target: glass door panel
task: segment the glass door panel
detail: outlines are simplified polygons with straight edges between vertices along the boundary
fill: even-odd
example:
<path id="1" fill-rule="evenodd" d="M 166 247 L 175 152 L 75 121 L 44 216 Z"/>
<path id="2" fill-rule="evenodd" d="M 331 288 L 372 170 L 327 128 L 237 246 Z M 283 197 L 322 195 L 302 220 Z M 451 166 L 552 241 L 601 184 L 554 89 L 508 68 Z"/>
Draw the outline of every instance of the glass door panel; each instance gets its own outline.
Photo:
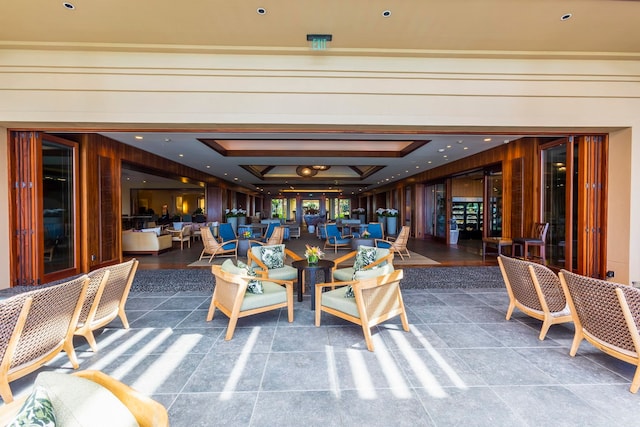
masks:
<path id="1" fill-rule="evenodd" d="M 74 148 L 65 145 L 43 140 L 42 145 L 42 160 L 43 218 L 44 243 L 42 255 L 44 259 L 44 270 L 46 274 L 75 267 L 76 262 L 75 257 L 75 228 L 74 169 Z"/>
<path id="2" fill-rule="evenodd" d="M 543 190 L 542 207 L 543 221 L 549 223 L 546 245 L 546 254 L 549 265 L 564 267 L 565 263 L 566 241 L 567 207 L 567 144 L 561 144 L 542 151 L 542 186 Z"/>

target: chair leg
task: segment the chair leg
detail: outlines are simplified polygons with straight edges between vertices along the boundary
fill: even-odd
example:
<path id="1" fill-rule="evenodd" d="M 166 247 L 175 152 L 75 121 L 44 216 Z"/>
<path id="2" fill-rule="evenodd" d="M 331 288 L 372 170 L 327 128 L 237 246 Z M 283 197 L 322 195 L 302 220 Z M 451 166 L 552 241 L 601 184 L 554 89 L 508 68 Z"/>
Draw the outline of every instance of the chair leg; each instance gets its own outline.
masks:
<path id="1" fill-rule="evenodd" d="M 5 377 L 0 379 L 0 396 L 3 400 L 5 404 L 7 404 L 13 402 L 13 395 L 7 379 L 6 376 Z"/>
<path id="2" fill-rule="evenodd" d="M 506 320 L 510 320 L 510 319 L 515 308 L 515 301 L 512 299 L 511 298 L 509 304 L 508 309 L 506 315 Z"/>
<path id="3" fill-rule="evenodd" d="M 635 394 L 638 390 L 640 386 L 640 366 L 637 366 L 632 382 L 630 388 L 630 392 Z"/>
<path id="4" fill-rule="evenodd" d="M 129 329 L 130 326 L 129 325 L 128 319 L 126 315 L 125 311 L 123 307 L 120 307 L 118 311 L 118 315 L 120 318 L 124 329 Z"/>
<path id="5" fill-rule="evenodd" d="M 584 337 L 583 336 L 583 332 L 580 330 L 576 329 L 574 337 L 570 351 L 570 356 L 575 356 L 579 347 L 580 344 Z"/>
<path id="6" fill-rule="evenodd" d="M 362 324 L 362 327 L 367 347 L 368 350 L 372 352 L 374 351 L 374 347 L 372 339 L 371 328 L 364 324 Z"/>
<path id="7" fill-rule="evenodd" d="M 79 367 L 79 363 L 73 345 L 73 337 L 72 337 L 66 341 L 63 345 L 63 349 L 67 355 L 74 369 L 78 369 Z"/>

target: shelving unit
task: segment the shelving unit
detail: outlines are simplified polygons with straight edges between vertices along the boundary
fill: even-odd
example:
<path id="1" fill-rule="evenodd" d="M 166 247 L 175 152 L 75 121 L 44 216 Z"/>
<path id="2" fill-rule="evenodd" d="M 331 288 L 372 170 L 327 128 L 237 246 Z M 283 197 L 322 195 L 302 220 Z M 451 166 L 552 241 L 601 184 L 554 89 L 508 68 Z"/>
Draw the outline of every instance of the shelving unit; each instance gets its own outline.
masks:
<path id="1" fill-rule="evenodd" d="M 452 216 L 457 222 L 460 233 L 460 239 L 482 239 L 483 221 L 483 203 L 481 198 L 454 198 L 452 202 Z"/>

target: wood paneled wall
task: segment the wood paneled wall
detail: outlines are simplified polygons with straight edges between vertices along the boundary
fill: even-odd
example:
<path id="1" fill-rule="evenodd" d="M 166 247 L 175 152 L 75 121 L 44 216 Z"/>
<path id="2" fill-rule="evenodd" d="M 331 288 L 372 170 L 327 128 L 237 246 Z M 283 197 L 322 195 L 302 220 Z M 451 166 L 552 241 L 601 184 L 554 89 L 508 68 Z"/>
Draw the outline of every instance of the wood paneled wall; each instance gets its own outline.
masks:
<path id="1" fill-rule="evenodd" d="M 375 206 L 382 201 L 386 201 L 401 187 L 407 185 L 415 186 L 440 182 L 450 177 L 464 172 L 501 164 L 503 173 L 503 229 L 506 233 L 510 231 L 512 236 L 521 235 L 531 228 L 534 222 L 539 221 L 540 197 L 539 178 L 539 146 L 545 140 L 538 138 L 523 138 L 512 142 L 442 166 L 424 172 L 402 181 L 389 186 L 380 188 L 365 194 Z M 425 235 L 421 221 L 413 221 L 412 228 L 412 234 L 418 237 Z M 412 216 L 418 218 L 417 212 L 423 210 L 424 205 L 419 205 L 417 199 L 412 208 L 414 212 Z M 513 188 L 513 178 L 518 181 L 522 191 Z M 512 196 L 516 196 L 516 204 L 520 209 L 513 206 Z M 451 199 L 451 191 L 448 191 L 448 199 Z"/>

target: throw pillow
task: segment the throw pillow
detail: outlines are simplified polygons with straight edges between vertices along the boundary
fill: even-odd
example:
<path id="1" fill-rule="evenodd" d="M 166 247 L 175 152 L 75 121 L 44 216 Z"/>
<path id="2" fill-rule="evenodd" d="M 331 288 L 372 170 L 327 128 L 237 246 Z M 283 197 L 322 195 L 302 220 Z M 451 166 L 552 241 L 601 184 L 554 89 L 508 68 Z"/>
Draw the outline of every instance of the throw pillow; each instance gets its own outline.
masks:
<path id="1" fill-rule="evenodd" d="M 261 281 L 257 280 L 250 280 L 247 287 L 247 292 L 255 294 L 264 294 L 264 289 Z M 237 267 L 245 270 L 247 276 L 256 277 L 258 276 L 252 267 L 240 261 L 237 261 Z"/>
<path id="2" fill-rule="evenodd" d="M 358 251 L 355 258 L 354 267 L 354 274 L 352 279 L 356 281 L 357 272 L 362 270 L 370 264 L 376 261 L 377 252 L 377 248 L 365 246 L 362 245 L 358 247 Z M 355 297 L 352 287 L 348 285 L 345 295 L 346 298 L 351 298 Z"/>
<path id="3" fill-rule="evenodd" d="M 261 246 L 261 260 L 267 267 L 269 269 L 281 268 L 284 267 L 284 245 L 274 245 L 270 246 Z"/>
<path id="4" fill-rule="evenodd" d="M 45 389 L 42 387 L 37 386 L 24 403 L 19 412 L 14 419 L 7 427 L 23 427 L 32 426 L 55 427 L 56 423 L 56 418 L 54 412 L 53 406 Z"/>

